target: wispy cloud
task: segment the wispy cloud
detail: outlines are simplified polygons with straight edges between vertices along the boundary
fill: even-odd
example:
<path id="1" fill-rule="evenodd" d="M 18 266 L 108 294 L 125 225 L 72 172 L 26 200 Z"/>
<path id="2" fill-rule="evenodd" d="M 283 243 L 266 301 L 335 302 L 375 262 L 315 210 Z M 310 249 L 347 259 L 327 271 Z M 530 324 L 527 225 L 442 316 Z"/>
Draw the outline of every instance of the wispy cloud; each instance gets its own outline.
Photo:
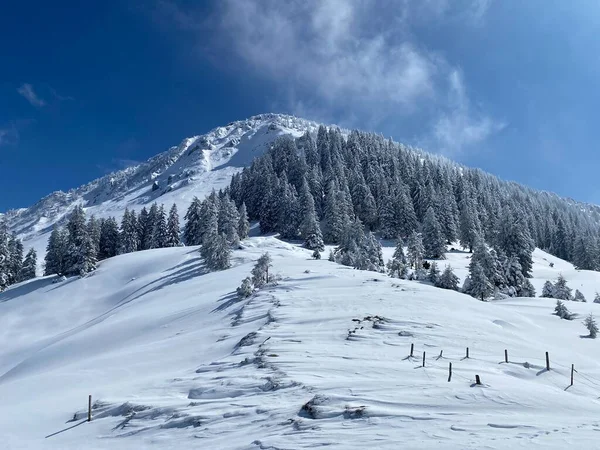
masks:
<path id="1" fill-rule="evenodd" d="M 430 132 L 423 140 L 422 144 L 426 147 L 437 148 L 438 151 L 449 154 L 456 154 L 468 148 L 481 143 L 494 134 L 500 131 L 507 125 L 503 122 L 495 120 L 475 108 L 471 103 L 468 98 L 462 74 L 458 70 L 454 70 L 448 74 L 448 95 L 445 110 L 439 114 Z"/>
<path id="2" fill-rule="evenodd" d="M 34 121 L 30 119 L 19 119 L 0 125 L 0 147 L 13 147 L 19 144 L 20 139 L 22 130 L 33 123 Z"/>
<path id="3" fill-rule="evenodd" d="M 428 114 L 429 132 L 418 140 L 432 144 L 429 149 L 435 151 L 440 147 L 449 152 L 479 143 L 502 126 L 472 106 L 465 87 L 460 67 L 451 63 L 440 53 L 425 47 L 416 39 L 412 28 L 415 24 L 445 19 L 459 20 L 467 26 L 481 25 L 492 0 L 462 0 L 458 3 L 447 0 L 400 1 L 382 0 L 335 0 L 282 2 L 278 0 L 223 0 L 218 2 L 213 13 L 208 18 L 171 0 L 159 0 L 156 8 L 161 11 L 161 25 L 167 17 L 173 28 L 186 33 L 197 34 L 197 41 L 204 51 L 212 56 L 219 55 L 229 66 L 243 64 L 255 74 L 272 82 L 277 99 L 273 104 L 285 104 L 282 109 L 311 118 L 370 128 L 388 120 Z M 222 58 L 225 53 L 235 58 Z"/>
<path id="4" fill-rule="evenodd" d="M 11 123 L 11 125 L 0 127 L 0 147 L 8 146 L 10 145 L 14 145 L 18 143 L 19 137 L 19 133 L 17 129 Z"/>
<path id="5" fill-rule="evenodd" d="M 73 101 L 75 100 L 74 97 L 67 95 L 62 95 L 55 90 L 54 88 L 50 87 L 49 88 L 50 92 L 51 92 L 55 99 L 62 102 L 63 101 Z"/>
<path id="6" fill-rule="evenodd" d="M 36 107 L 42 107 L 47 103 L 43 99 L 36 94 L 32 85 L 28 83 L 23 83 L 16 91 L 27 100 L 32 105 Z"/>

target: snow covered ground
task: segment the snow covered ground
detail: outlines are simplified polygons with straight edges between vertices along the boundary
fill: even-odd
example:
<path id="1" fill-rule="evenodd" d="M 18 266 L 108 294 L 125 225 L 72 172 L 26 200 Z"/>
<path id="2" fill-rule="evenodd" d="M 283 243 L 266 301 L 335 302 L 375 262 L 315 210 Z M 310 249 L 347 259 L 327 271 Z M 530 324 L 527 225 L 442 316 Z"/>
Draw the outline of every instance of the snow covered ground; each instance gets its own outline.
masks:
<path id="1" fill-rule="evenodd" d="M 582 338 L 585 330 L 580 321 L 589 312 L 600 312 L 599 304 L 568 302 L 568 307 L 582 318 L 567 322 L 552 315 L 553 299 L 514 299 L 485 303 L 455 292 L 310 259 L 310 252 L 271 237 L 255 237 L 244 241 L 244 250 L 235 251 L 231 270 L 206 274 L 195 247 L 153 250 L 119 256 L 101 263 L 97 271 L 87 277 L 54 284 L 49 277 L 18 285 L 0 294 L 0 433 L 4 449 L 208 448 L 212 449 L 381 448 L 564 448 L 575 445 L 592 449 L 599 430 L 600 341 Z M 536 250 L 533 282 L 539 292 L 544 281 L 563 272 L 571 287 L 581 289 L 590 301 L 600 284 L 598 273 L 578 272 L 569 264 Z M 242 302 L 233 293 L 263 251 L 273 255 L 273 271 L 281 276 L 279 283 Z M 448 260 L 463 277 L 469 254 L 448 253 Z M 94 421 L 85 422 L 88 393 L 94 395 Z M 569 387 L 571 363 L 577 370 L 574 387 Z M 544 371 L 546 350 L 550 353 L 551 371 Z M 448 363 L 453 363 L 452 381 L 448 382 Z M 480 375 L 484 386 L 474 386 L 475 375 Z M 503 363 L 505 348 L 509 353 L 509 364 Z M 414 342 L 414 358 L 407 358 Z M 467 346 L 471 357 L 464 359 Z"/>

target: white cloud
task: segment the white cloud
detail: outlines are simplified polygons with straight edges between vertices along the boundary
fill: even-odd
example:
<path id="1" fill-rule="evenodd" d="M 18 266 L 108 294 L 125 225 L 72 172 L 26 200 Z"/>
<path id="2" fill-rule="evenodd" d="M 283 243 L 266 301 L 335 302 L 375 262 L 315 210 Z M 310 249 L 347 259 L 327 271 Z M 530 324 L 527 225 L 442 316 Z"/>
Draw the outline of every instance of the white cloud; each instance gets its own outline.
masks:
<path id="1" fill-rule="evenodd" d="M 18 143 L 19 139 L 19 132 L 17 126 L 12 123 L 11 124 L 0 127 L 0 147 L 14 145 Z"/>
<path id="2" fill-rule="evenodd" d="M 379 123 L 428 113 L 424 123 L 432 123 L 431 130 L 418 141 L 430 143 L 428 150 L 437 151 L 441 146 L 447 152 L 479 143 L 501 127 L 492 119 L 474 110 L 467 95 L 459 68 L 450 64 L 440 53 L 422 46 L 412 33 L 413 24 L 446 19 L 468 24 L 481 24 L 492 0 L 462 0 L 459 7 L 449 0 L 398 1 L 384 0 L 315 0 L 283 2 L 279 0 L 222 0 L 217 3 L 216 11 L 207 18 L 168 0 L 158 0 L 157 7 L 162 12 L 161 23 L 167 16 L 179 31 L 200 33 L 199 45 L 215 59 L 239 71 L 241 60 L 244 68 L 272 82 L 276 105 L 285 105 L 284 109 L 300 115 L 313 114 L 309 118 L 374 129 Z"/>
<path id="3" fill-rule="evenodd" d="M 423 139 L 422 145 L 449 154 L 456 154 L 474 145 L 480 144 L 493 134 L 498 132 L 504 128 L 506 124 L 494 120 L 473 107 L 468 98 L 462 74 L 457 70 L 452 70 L 448 76 L 448 97 L 445 110 L 439 116 L 435 122 L 431 133 Z"/>
<path id="4" fill-rule="evenodd" d="M 38 96 L 35 92 L 32 85 L 27 83 L 22 84 L 17 90 L 18 93 L 30 102 L 30 104 L 37 107 L 42 107 L 47 103 L 43 99 Z"/>

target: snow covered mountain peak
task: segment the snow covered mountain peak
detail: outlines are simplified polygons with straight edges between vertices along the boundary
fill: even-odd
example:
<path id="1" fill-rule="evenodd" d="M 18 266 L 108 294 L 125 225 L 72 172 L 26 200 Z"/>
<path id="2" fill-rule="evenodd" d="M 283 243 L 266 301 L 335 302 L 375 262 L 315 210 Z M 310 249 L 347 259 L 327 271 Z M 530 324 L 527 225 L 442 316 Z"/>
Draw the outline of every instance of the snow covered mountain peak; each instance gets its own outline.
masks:
<path id="1" fill-rule="evenodd" d="M 180 144 L 141 163 L 109 174 L 68 192 L 57 191 L 43 198 L 31 207 L 8 211 L 5 216 L 10 228 L 24 240 L 41 249 L 45 246 L 46 237 L 55 223 L 60 223 L 77 204 L 82 204 L 90 215 L 101 217 L 113 216 L 120 217 L 125 208 L 137 210 L 154 201 L 169 205 L 175 202 L 183 211 L 194 196 L 202 197 L 214 189 L 219 189 L 227 186 L 232 175 L 251 163 L 253 159 L 261 154 L 278 137 L 284 135 L 299 136 L 308 130 L 315 131 L 319 124 L 292 116 L 268 113 L 254 116 L 216 128 L 205 134 L 183 139 Z"/>

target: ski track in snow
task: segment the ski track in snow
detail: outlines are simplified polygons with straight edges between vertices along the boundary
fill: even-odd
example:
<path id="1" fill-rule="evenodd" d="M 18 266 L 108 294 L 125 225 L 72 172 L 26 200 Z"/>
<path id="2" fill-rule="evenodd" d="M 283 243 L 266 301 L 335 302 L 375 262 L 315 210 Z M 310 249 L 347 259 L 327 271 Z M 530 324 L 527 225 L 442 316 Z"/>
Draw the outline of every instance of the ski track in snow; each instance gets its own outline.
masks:
<path id="1" fill-rule="evenodd" d="M 484 303 L 455 292 L 310 259 L 310 252 L 271 237 L 256 237 L 244 241 L 244 249 L 234 252 L 234 267 L 223 272 L 205 273 L 196 248 L 159 249 L 124 255 L 102 262 L 95 274 L 53 285 L 50 277 L 14 286 L 0 295 L 0 424 L 5 448 L 97 449 L 182 448 L 265 449 L 340 448 L 562 448 L 579 444 L 588 449 L 600 428 L 598 347 L 596 341 L 579 338 L 584 330 L 579 320 L 563 321 L 552 315 L 553 299 L 513 299 Z M 536 250 L 533 282 L 537 288 L 561 272 L 593 292 L 599 284 L 593 273 L 575 271 L 569 264 Z M 281 281 L 242 301 L 233 293 L 261 253 L 268 250 L 273 257 L 273 268 Z M 468 265 L 468 254 L 448 253 L 448 259 L 460 276 Z M 583 316 L 600 305 L 569 302 L 569 309 Z M 94 421 L 85 423 L 87 394 L 94 397 Z M 568 389 L 571 363 L 576 366 L 575 385 Z M 551 371 L 546 372 L 544 351 L 550 351 Z M 453 363 L 452 381 L 448 383 L 448 364 Z M 481 375 L 483 386 L 474 385 L 475 375 Z M 414 358 L 408 357 L 411 342 L 415 344 Z M 504 363 L 504 348 L 509 350 L 509 364 Z"/>

